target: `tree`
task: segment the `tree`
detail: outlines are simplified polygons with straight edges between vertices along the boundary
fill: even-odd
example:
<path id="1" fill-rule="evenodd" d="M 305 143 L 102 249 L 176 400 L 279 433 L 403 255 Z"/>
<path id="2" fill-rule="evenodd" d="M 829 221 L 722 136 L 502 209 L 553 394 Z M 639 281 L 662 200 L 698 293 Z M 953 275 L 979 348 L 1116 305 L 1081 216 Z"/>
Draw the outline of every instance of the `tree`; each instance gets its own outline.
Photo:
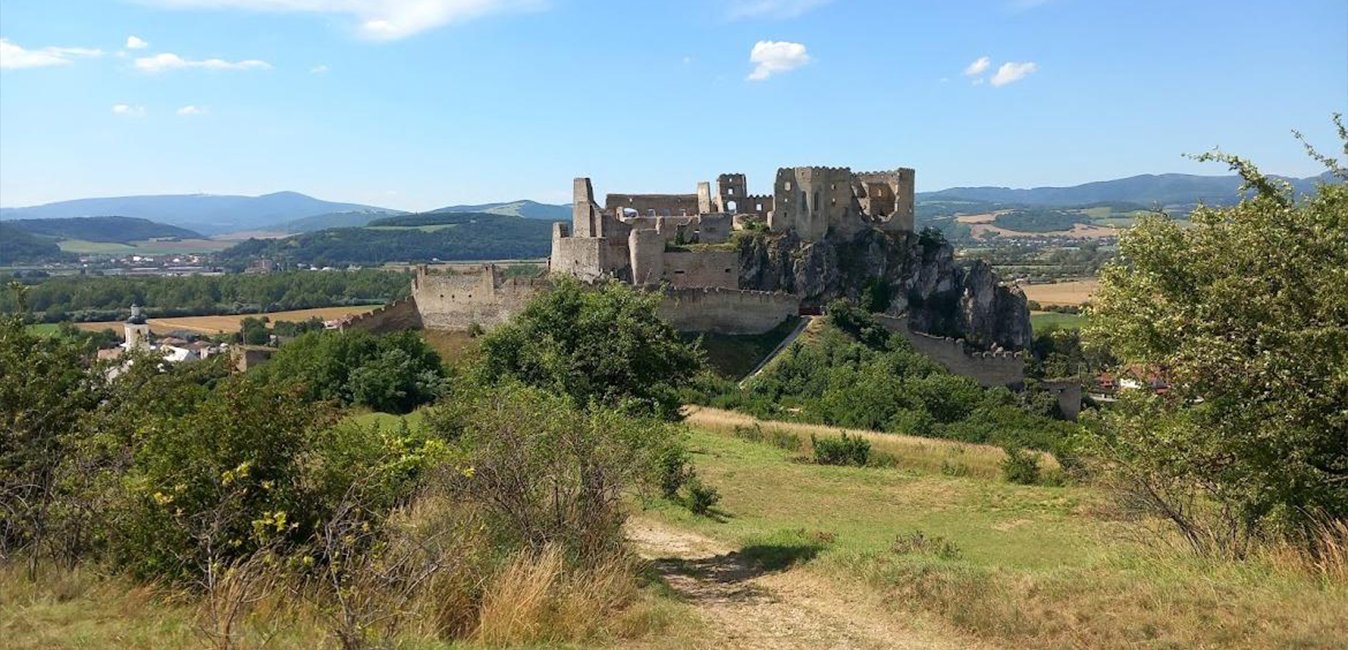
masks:
<path id="1" fill-rule="evenodd" d="M 570 396 L 582 408 L 593 403 L 670 419 L 676 417 L 680 402 L 677 390 L 689 384 L 704 362 L 701 351 L 683 342 L 671 325 L 656 316 L 660 297 L 614 282 L 592 290 L 572 279 L 561 278 L 552 289 L 534 298 L 512 322 L 501 326 L 483 338 L 483 371 L 488 379 L 514 378 L 526 384 Z"/>
<path id="2" fill-rule="evenodd" d="M 1199 160 L 1224 162 L 1243 177 L 1246 196 L 1233 208 L 1201 208 L 1193 213 L 1191 229 L 1160 216 L 1145 217 L 1120 237 L 1120 256 L 1104 269 L 1085 333 L 1090 339 L 1105 342 L 1123 362 L 1165 375 L 1171 388 L 1165 396 L 1135 393 L 1105 418 L 1098 442 L 1111 466 L 1146 504 L 1175 523 L 1195 548 L 1243 554 L 1251 543 L 1270 536 L 1300 536 L 1319 518 L 1348 519 L 1348 283 L 1348 186 L 1348 174 L 1336 161 L 1307 148 L 1340 182 L 1321 184 L 1315 194 L 1297 199 L 1285 183 L 1262 175 L 1250 161 L 1220 153 L 1204 154 Z M 1348 155 L 1348 134 L 1337 114 L 1334 119 Z"/>

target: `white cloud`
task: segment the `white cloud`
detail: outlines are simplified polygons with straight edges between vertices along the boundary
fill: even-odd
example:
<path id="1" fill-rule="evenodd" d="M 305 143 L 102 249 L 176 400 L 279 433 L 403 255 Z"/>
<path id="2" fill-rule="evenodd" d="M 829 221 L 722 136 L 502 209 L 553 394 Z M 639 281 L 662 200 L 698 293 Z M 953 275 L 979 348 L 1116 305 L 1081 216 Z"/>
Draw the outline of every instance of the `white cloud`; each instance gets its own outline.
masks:
<path id="1" fill-rule="evenodd" d="M 983 56 L 970 63 L 965 69 L 963 74 L 967 76 L 977 76 L 982 74 L 990 67 L 991 63 L 989 56 Z"/>
<path id="2" fill-rule="evenodd" d="M 172 53 L 162 53 L 152 56 L 136 58 L 133 65 L 138 69 L 150 73 L 157 73 L 171 70 L 195 68 L 214 70 L 264 70 L 272 67 L 268 62 L 254 59 L 232 62 L 216 58 L 201 60 L 191 60 Z"/>
<path id="3" fill-rule="evenodd" d="M 990 79 L 989 83 L 994 86 L 1003 86 L 1017 81 L 1037 71 L 1037 64 L 1033 62 L 1008 62 L 1001 65 Z"/>
<path id="4" fill-rule="evenodd" d="M 310 69 L 309 71 L 311 74 L 320 75 L 328 73 L 331 69 L 326 65 L 319 65 Z"/>
<path id="5" fill-rule="evenodd" d="M 143 49 L 149 46 L 148 42 L 136 36 L 132 35 L 127 38 L 125 45 L 126 48 L 135 50 L 139 49 Z"/>
<path id="6" fill-rule="evenodd" d="M 70 64 L 74 59 L 98 57 L 103 55 L 102 51 L 97 49 L 70 47 L 47 47 L 35 50 L 28 50 L 6 39 L 0 38 L 0 69 L 16 69 L 55 66 Z"/>
<path id="7" fill-rule="evenodd" d="M 750 62 L 757 65 L 748 77 L 749 80 L 764 80 L 775 74 L 786 72 L 804 65 L 811 61 L 804 44 L 792 42 L 778 41 L 759 41 L 753 46 L 750 56 Z"/>
<path id="8" fill-rule="evenodd" d="M 134 105 L 121 103 L 112 105 L 111 111 L 115 114 L 127 117 L 132 117 L 137 118 L 145 116 L 147 112 L 144 106 Z"/>
<path id="9" fill-rule="evenodd" d="M 357 34 L 372 40 L 396 40 L 430 29 L 495 13 L 538 9 L 546 5 L 547 0 L 145 0 L 153 4 L 173 8 L 239 9 L 256 11 L 324 13 L 349 15 L 357 21 Z"/>
<path id="10" fill-rule="evenodd" d="M 729 14 L 732 19 L 749 18 L 790 18 L 798 16 L 833 0 L 732 0 L 729 9 Z"/>
<path id="11" fill-rule="evenodd" d="M 176 111 L 177 115 L 182 116 L 192 116 L 203 115 L 207 112 L 206 109 L 193 105 L 187 105 L 180 108 Z"/>

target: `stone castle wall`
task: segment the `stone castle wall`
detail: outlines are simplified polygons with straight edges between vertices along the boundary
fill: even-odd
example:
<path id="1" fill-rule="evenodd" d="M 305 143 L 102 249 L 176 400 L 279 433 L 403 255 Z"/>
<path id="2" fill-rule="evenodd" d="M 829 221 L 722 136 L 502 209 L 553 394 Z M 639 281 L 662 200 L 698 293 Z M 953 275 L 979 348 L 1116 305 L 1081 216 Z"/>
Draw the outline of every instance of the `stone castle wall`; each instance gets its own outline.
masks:
<path id="1" fill-rule="evenodd" d="M 615 216 L 623 216 L 626 210 L 636 210 L 636 216 L 694 216 L 699 214 L 699 194 L 621 194 L 609 193 L 605 197 L 604 211 Z"/>
<path id="2" fill-rule="evenodd" d="M 349 318 L 338 327 L 343 330 L 361 330 L 380 334 L 412 329 L 419 329 L 423 327 L 420 311 L 414 297 L 408 296 L 369 312 Z"/>
<path id="3" fill-rule="evenodd" d="M 476 273 L 458 273 L 450 275 L 430 274 L 424 268 L 419 268 L 414 280 L 413 295 L 424 328 L 458 331 L 468 330 L 474 324 L 487 328 L 504 323 L 521 311 L 531 298 L 548 285 L 545 278 L 503 278 L 494 266 L 488 265 Z"/>
<path id="4" fill-rule="evenodd" d="M 734 289 L 738 288 L 739 255 L 737 251 L 692 251 L 688 252 L 664 252 L 662 263 L 662 280 L 677 289 L 700 287 Z"/>
<path id="5" fill-rule="evenodd" d="M 875 319 L 885 328 L 901 334 L 920 352 L 936 361 L 952 373 L 973 379 L 985 387 L 1003 386 L 1020 387 L 1024 382 L 1024 361 L 1020 353 L 979 351 L 966 345 L 963 340 L 935 336 L 911 331 L 905 319 L 876 314 Z"/>
<path id="6" fill-rule="evenodd" d="M 799 314 L 799 299 L 790 294 L 715 288 L 668 289 L 658 311 L 660 316 L 674 325 L 679 331 L 703 331 L 737 335 L 758 334 L 769 331 L 790 317 Z"/>

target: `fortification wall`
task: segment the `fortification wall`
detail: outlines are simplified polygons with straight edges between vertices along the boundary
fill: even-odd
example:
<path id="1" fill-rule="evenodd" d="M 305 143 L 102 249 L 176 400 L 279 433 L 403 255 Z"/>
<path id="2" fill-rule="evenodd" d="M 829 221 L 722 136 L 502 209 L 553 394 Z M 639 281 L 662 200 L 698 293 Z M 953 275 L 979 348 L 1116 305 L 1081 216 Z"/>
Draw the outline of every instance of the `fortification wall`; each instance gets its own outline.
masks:
<path id="1" fill-rule="evenodd" d="M 342 330 L 360 330 L 378 334 L 407 330 L 421 329 L 423 325 L 419 308 L 414 297 L 409 296 L 366 313 L 357 315 L 344 321 L 338 328 Z"/>
<path id="2" fill-rule="evenodd" d="M 670 322 L 680 331 L 694 331 L 736 335 L 759 334 L 769 331 L 790 317 L 798 314 L 800 300 L 792 294 L 712 288 L 668 289 L 659 308 L 659 315 Z"/>
<path id="3" fill-rule="evenodd" d="M 544 278 L 502 278 L 493 266 L 488 266 L 478 273 L 462 273 L 450 275 L 429 274 L 419 270 L 413 285 L 413 295 L 423 326 L 428 329 L 463 331 L 476 324 L 488 329 L 507 321 L 521 310 L 533 296 L 548 287 Z M 595 241 L 587 238 L 573 241 Z"/>
<path id="4" fill-rule="evenodd" d="M 616 216 L 622 216 L 626 210 L 635 210 L 638 216 L 690 216 L 698 214 L 699 204 L 698 194 L 606 194 L 604 211 Z"/>
<path id="5" fill-rule="evenodd" d="M 737 251 L 681 251 L 663 253 L 662 274 L 664 281 L 675 288 L 712 287 L 731 289 L 738 289 L 739 255 Z"/>
<path id="6" fill-rule="evenodd" d="M 875 317 L 878 323 L 891 331 L 900 333 L 920 352 L 936 361 L 952 373 L 973 379 L 984 387 L 1005 386 L 1020 387 L 1024 381 L 1024 363 L 1021 353 L 980 351 L 966 345 L 963 339 L 940 337 L 911 331 L 905 319 L 876 314 Z"/>
<path id="7" fill-rule="evenodd" d="M 732 216 L 724 213 L 702 214 L 697 219 L 698 234 L 697 239 L 699 243 L 718 243 L 727 241 L 730 237 L 733 225 Z"/>

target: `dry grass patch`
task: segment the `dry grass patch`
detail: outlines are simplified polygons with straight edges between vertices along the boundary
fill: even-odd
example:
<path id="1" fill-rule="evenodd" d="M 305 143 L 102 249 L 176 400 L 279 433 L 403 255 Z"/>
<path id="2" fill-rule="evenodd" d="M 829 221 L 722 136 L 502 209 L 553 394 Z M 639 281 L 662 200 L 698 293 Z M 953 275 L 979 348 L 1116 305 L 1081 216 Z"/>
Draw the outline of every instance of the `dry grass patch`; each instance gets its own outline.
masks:
<path id="1" fill-rule="evenodd" d="M 1006 455 L 1004 450 L 995 446 L 820 425 L 759 420 L 751 416 L 731 411 L 700 406 L 691 406 L 686 409 L 686 422 L 699 428 L 725 435 L 734 435 L 736 427 L 761 427 L 764 431 L 783 433 L 797 437 L 801 442 L 799 448 L 805 456 L 812 455 L 811 437 L 836 437 L 844 434 L 861 437 L 870 443 L 873 451 L 892 456 L 900 468 L 932 473 L 940 473 L 989 479 L 999 478 Z M 1040 453 L 1040 467 L 1047 472 L 1059 470 L 1058 462 L 1050 454 Z"/>

